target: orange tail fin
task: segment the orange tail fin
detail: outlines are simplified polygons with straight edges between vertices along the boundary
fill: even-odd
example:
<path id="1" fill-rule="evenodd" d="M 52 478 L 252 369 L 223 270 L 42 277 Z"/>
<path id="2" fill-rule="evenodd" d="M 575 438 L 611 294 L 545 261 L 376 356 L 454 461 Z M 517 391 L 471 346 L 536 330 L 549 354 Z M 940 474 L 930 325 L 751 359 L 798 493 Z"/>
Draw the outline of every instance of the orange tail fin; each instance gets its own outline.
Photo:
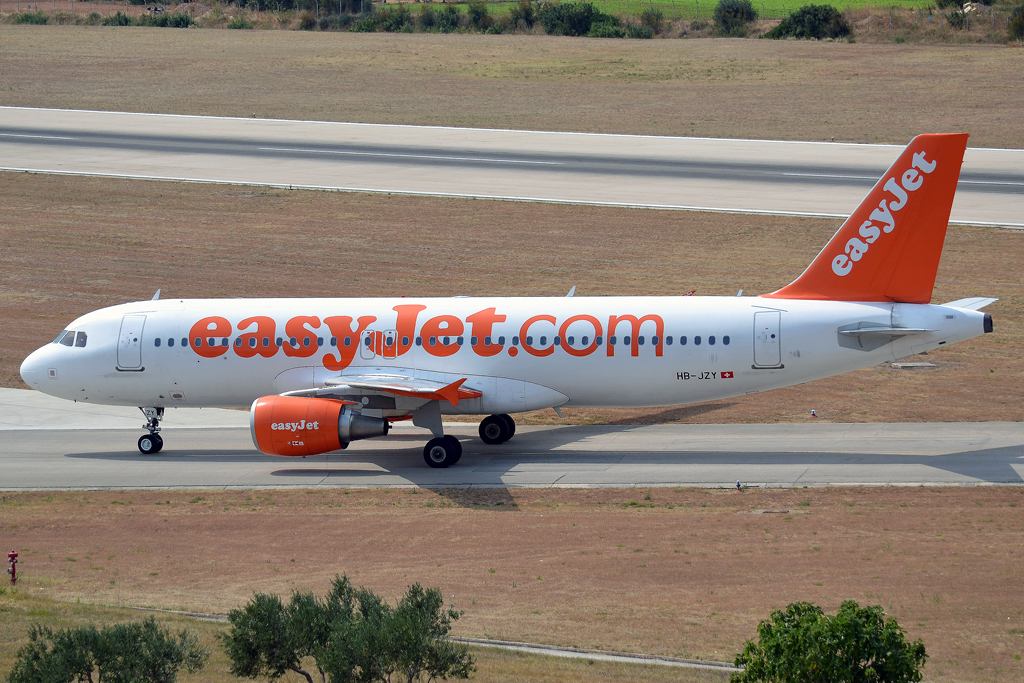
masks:
<path id="1" fill-rule="evenodd" d="M 763 296 L 768 298 L 852 301 L 887 301 L 911 303 L 929 303 L 931 297 L 952 203 L 966 147 L 967 134 L 932 134 L 916 136 L 803 274 L 792 283 L 775 292 Z"/>

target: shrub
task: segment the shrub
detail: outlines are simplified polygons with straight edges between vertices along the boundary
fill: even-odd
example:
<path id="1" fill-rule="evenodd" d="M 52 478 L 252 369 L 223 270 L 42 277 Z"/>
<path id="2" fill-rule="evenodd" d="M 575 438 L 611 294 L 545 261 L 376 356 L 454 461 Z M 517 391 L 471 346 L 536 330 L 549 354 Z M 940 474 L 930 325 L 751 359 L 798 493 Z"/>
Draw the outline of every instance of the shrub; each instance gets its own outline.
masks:
<path id="1" fill-rule="evenodd" d="M 142 15 L 134 24 L 141 26 L 164 27 L 179 28 L 187 28 L 195 23 L 192 17 L 187 14 L 172 14 L 162 13 L 155 15 Z M 129 23 L 132 23 L 129 17 Z"/>
<path id="2" fill-rule="evenodd" d="M 1024 5 L 1023 3 L 1011 12 L 1008 24 L 1008 38 L 1020 40 L 1024 44 Z"/>
<path id="3" fill-rule="evenodd" d="M 626 30 L 618 22 L 614 23 L 610 22 L 601 22 L 592 24 L 590 31 L 586 34 L 590 37 L 601 38 L 626 38 Z"/>
<path id="4" fill-rule="evenodd" d="M 517 4 L 512 7 L 510 11 L 509 18 L 510 25 L 521 30 L 532 28 L 536 22 L 536 15 L 535 6 L 532 0 L 520 0 Z"/>
<path id="5" fill-rule="evenodd" d="M 373 16 L 366 16 L 354 23 L 351 29 L 354 32 L 375 32 L 377 29 L 376 22 Z"/>
<path id="6" fill-rule="evenodd" d="M 229 29 L 254 29 L 254 24 L 246 18 L 242 16 L 238 16 L 229 21 L 226 26 Z"/>
<path id="7" fill-rule="evenodd" d="M 412 32 L 414 21 L 408 6 L 404 5 L 394 5 L 386 7 L 379 12 L 377 16 L 377 24 L 380 29 L 387 32 Z"/>
<path id="8" fill-rule="evenodd" d="M 352 14 L 346 14 L 327 16 L 321 18 L 319 25 L 321 31 L 335 31 L 344 30 L 350 27 L 355 20 Z"/>
<path id="9" fill-rule="evenodd" d="M 967 15 L 963 10 L 958 9 L 947 13 L 944 16 L 951 28 L 961 30 L 965 27 Z"/>
<path id="10" fill-rule="evenodd" d="M 789 36 L 808 39 L 837 38 L 849 35 L 851 31 L 849 24 L 837 9 L 829 5 L 807 5 L 794 12 L 762 37 L 776 39 Z"/>
<path id="11" fill-rule="evenodd" d="M 653 31 L 649 26 L 629 24 L 626 27 L 627 38 L 636 39 L 652 39 L 654 35 Z"/>
<path id="12" fill-rule="evenodd" d="M 921 668 L 928 658 L 921 640 L 908 643 L 895 618 L 885 619 L 885 614 L 880 606 L 861 607 L 853 600 L 843 602 L 835 617 L 825 615 L 820 607 L 806 602 L 792 603 L 783 611 L 777 611 L 758 625 L 758 642 L 748 641 L 743 651 L 735 657 L 735 666 L 745 669 L 730 676 L 730 683 L 783 683 L 799 681 L 827 681 L 831 683 L 855 683 L 866 681 L 877 683 L 915 683 L 921 681 Z"/>
<path id="13" fill-rule="evenodd" d="M 643 10 L 640 16 L 640 20 L 642 25 L 650 28 L 652 32 L 657 34 L 662 32 L 664 21 L 664 12 L 660 9 L 650 6 Z"/>
<path id="14" fill-rule="evenodd" d="M 14 15 L 13 23 L 18 24 L 24 24 L 43 25 L 47 24 L 49 20 L 49 16 L 40 10 L 35 12 L 26 12 Z"/>
<path id="15" fill-rule="evenodd" d="M 585 35 L 589 32 L 599 13 L 591 2 L 567 2 L 554 4 L 546 3 L 542 5 L 538 13 L 538 18 L 547 33 L 552 35 L 581 36 Z"/>
<path id="16" fill-rule="evenodd" d="M 456 30 L 459 26 L 462 16 L 456 5 L 445 5 L 437 14 L 436 26 L 442 33 L 448 33 Z"/>
<path id="17" fill-rule="evenodd" d="M 491 26 L 494 22 L 493 18 L 489 16 L 487 4 L 481 0 L 471 0 L 468 5 L 467 10 L 468 19 L 471 26 L 479 30 L 485 30 Z"/>
<path id="18" fill-rule="evenodd" d="M 131 25 L 131 18 L 122 12 L 118 11 L 113 15 L 108 16 L 103 20 L 102 25 L 107 26 L 127 26 Z"/>
<path id="19" fill-rule="evenodd" d="M 309 31 L 314 30 L 318 27 L 318 23 L 314 14 L 308 10 L 302 12 L 299 16 L 299 22 L 298 26 L 299 30 Z"/>
<path id="20" fill-rule="evenodd" d="M 429 30 L 435 27 L 437 20 L 436 12 L 432 6 L 428 4 L 423 4 L 421 7 L 420 13 L 417 19 L 417 25 L 424 30 Z"/>
<path id="21" fill-rule="evenodd" d="M 750 0 L 720 0 L 714 12 L 714 18 L 719 34 L 734 36 L 738 33 L 746 34 L 746 28 L 747 24 L 756 20 L 758 15 Z"/>

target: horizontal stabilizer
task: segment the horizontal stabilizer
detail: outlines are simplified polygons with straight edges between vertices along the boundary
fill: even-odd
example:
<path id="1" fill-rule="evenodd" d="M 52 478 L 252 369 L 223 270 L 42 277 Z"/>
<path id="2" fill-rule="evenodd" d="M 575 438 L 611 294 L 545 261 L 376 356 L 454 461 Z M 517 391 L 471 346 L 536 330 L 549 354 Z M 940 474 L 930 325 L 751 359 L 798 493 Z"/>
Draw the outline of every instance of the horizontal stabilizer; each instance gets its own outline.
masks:
<path id="1" fill-rule="evenodd" d="M 970 310 L 979 310 L 999 300 L 998 298 L 982 297 L 970 297 L 942 304 L 943 306 Z"/>

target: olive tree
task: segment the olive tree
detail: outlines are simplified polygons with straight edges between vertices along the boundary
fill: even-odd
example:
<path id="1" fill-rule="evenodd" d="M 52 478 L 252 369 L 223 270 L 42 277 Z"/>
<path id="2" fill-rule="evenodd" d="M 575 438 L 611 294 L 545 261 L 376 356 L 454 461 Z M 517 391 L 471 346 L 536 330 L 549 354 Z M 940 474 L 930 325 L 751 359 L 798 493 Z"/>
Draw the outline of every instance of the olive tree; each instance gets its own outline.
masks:
<path id="1" fill-rule="evenodd" d="M 743 670 L 731 676 L 730 683 L 917 683 L 922 679 L 921 669 L 928 658 L 922 641 L 907 642 L 895 618 L 886 619 L 881 606 L 860 606 L 853 600 L 843 602 L 835 616 L 826 615 L 818 606 L 805 602 L 792 603 L 784 610 L 777 611 L 758 625 L 758 642 L 748 641 L 734 663 Z"/>

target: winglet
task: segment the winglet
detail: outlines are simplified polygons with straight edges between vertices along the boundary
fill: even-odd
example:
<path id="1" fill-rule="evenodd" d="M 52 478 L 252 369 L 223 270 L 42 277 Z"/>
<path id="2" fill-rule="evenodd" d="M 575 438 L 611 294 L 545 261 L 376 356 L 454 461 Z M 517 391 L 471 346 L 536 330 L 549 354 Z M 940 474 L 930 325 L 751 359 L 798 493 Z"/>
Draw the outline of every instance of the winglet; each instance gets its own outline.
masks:
<path id="1" fill-rule="evenodd" d="M 435 393 L 439 396 L 449 401 L 454 406 L 459 406 L 459 387 L 469 378 L 463 378 L 437 390 Z"/>
<path id="2" fill-rule="evenodd" d="M 162 289 L 157 289 L 151 300 L 159 300 Z"/>
<path id="3" fill-rule="evenodd" d="M 951 208 L 967 143 L 967 134 L 930 134 L 915 137 L 803 274 L 792 283 L 773 293 L 762 295 L 767 298 L 918 303 L 930 302 Z"/>

